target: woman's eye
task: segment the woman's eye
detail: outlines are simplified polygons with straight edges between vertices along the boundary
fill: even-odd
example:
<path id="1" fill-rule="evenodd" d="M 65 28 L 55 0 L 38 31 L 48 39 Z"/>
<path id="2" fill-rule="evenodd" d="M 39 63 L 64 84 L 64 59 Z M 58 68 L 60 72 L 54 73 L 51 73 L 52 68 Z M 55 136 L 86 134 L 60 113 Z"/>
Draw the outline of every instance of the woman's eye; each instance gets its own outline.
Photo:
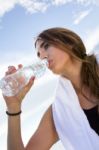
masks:
<path id="1" fill-rule="evenodd" d="M 38 52 L 37 51 L 37 56 L 40 57 L 40 53 Z"/>
<path id="2" fill-rule="evenodd" d="M 47 43 L 45 44 L 44 45 L 44 49 L 47 50 L 49 46 L 49 44 Z"/>

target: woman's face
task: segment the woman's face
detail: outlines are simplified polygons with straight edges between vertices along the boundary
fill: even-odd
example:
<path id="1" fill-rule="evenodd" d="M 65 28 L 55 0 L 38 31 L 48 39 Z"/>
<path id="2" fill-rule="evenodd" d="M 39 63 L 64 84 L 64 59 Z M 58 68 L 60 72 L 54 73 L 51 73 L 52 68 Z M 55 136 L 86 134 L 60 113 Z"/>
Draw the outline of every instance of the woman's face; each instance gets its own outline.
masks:
<path id="1" fill-rule="evenodd" d="M 48 44 L 49 43 L 46 43 L 41 40 L 39 40 L 36 45 L 37 51 L 38 56 L 42 59 L 47 58 L 48 62 L 48 67 L 53 73 L 58 74 L 63 74 L 66 69 L 68 66 L 68 65 L 70 58 L 69 54 L 53 46 Z"/>

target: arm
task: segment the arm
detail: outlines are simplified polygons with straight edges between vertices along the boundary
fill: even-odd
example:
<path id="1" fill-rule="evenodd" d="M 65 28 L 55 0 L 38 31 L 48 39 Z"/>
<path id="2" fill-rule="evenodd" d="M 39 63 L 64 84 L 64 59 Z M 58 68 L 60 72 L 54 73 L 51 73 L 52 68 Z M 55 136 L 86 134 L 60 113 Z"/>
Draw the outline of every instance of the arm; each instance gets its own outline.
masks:
<path id="1" fill-rule="evenodd" d="M 8 116 L 8 130 L 7 145 L 7 150 L 24 150 L 24 147 L 23 142 L 21 136 L 21 128 L 20 119 L 20 115 L 16 115 L 18 116 Z M 14 104 L 12 108 L 10 106 L 9 112 L 12 113 L 19 112 L 20 109 L 19 106 L 17 108 L 16 104 L 14 108 Z"/>
<path id="2" fill-rule="evenodd" d="M 33 136 L 31 138 L 29 142 L 26 147 L 26 150 L 49 150 L 53 144 L 57 142 L 58 140 L 58 136 L 56 131 L 55 128 L 52 115 L 52 110 L 51 105 L 44 115 L 37 130 Z"/>
<path id="3" fill-rule="evenodd" d="M 58 140 L 58 136 L 55 129 L 53 121 L 51 106 L 49 108 L 44 115 L 37 130 L 31 138 L 28 143 L 25 149 L 25 147 L 24 147 L 21 136 L 20 118 L 20 115 L 16 116 L 9 116 L 8 121 L 8 150 L 49 150 L 54 143 Z"/>
<path id="4" fill-rule="evenodd" d="M 48 150 L 58 139 L 58 138 L 54 125 L 52 115 L 52 113 L 51 106 L 47 111 L 42 119 L 38 128 L 34 135 L 31 138 L 29 142 L 25 148 L 22 140 L 21 131 L 21 124 L 20 115 L 14 116 L 8 116 L 8 150 Z M 4 96 L 4 97 L 7 107 L 9 113 L 16 113 L 20 111 L 21 109 L 21 105 L 24 98 L 26 94 L 27 94 L 34 82 L 34 78 L 31 78 L 29 82 L 17 95 L 12 97 L 8 97 Z M 17 70 L 15 69 L 13 69 L 7 72 L 7 74 L 9 74 Z"/>

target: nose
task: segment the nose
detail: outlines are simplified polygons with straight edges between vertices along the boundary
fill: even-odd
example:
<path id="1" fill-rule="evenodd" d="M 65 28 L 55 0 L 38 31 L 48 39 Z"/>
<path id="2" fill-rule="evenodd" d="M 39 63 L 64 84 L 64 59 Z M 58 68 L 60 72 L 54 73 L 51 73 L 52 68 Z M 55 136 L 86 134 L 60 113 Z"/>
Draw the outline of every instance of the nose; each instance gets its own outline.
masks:
<path id="1" fill-rule="evenodd" d="M 41 59 L 47 58 L 47 54 L 45 50 L 40 50 L 37 52 L 37 56 Z"/>

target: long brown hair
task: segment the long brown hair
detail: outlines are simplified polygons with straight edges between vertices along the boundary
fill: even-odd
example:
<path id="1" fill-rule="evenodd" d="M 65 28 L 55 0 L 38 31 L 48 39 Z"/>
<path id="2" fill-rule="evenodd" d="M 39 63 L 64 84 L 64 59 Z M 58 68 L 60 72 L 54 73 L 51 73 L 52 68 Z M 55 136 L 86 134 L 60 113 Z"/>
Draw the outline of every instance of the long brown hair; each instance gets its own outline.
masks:
<path id="1" fill-rule="evenodd" d="M 81 77 L 82 84 L 90 89 L 90 93 L 91 93 L 96 97 L 97 101 L 95 103 L 97 103 L 99 106 L 99 66 L 97 62 L 96 58 L 94 54 L 88 55 L 86 53 L 86 49 L 81 39 L 77 34 L 72 31 L 65 28 L 61 28 L 57 27 L 56 28 L 52 28 L 45 30 L 39 34 L 35 43 L 36 46 L 36 42 L 40 39 L 44 40 L 43 41 L 53 45 L 68 53 L 75 58 L 81 61 L 82 62 Z M 94 103 L 95 102 L 91 100 L 90 101 Z"/>

